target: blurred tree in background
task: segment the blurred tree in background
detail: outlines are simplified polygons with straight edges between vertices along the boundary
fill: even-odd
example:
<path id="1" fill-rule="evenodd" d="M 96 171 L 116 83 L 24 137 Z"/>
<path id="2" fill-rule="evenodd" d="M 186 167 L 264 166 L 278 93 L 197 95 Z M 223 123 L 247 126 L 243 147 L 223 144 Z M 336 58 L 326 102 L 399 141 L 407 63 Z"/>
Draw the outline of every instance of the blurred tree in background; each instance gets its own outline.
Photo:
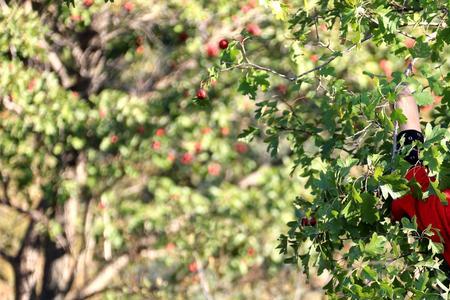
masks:
<path id="1" fill-rule="evenodd" d="M 116 299 L 181 298 L 254 298 L 293 297 L 298 279 L 296 269 L 283 266 L 281 257 L 274 251 L 277 238 L 291 214 L 291 202 L 302 190 L 301 181 L 289 178 L 289 149 L 276 159 L 269 158 L 260 137 L 251 145 L 236 138 L 244 128 L 257 126 L 251 111 L 256 107 L 247 97 L 239 96 L 233 85 L 240 75 L 225 76 L 208 90 L 208 97 L 215 99 L 215 105 L 205 108 L 192 102 L 204 72 L 217 59 L 220 51 L 217 43 L 223 38 L 235 39 L 249 23 L 256 31 L 263 22 L 278 36 L 273 18 L 253 1 L 243 4 L 227 1 L 116 1 L 112 3 L 84 0 L 69 5 L 61 1 L 1 1 L 0 68 L 1 112 L 0 165 L 1 178 L 0 227 L 0 278 L 16 299 L 83 299 L 105 295 Z M 280 38 L 267 42 L 265 51 L 280 61 L 287 55 Z M 275 94 L 285 94 L 281 88 Z"/>
<path id="2" fill-rule="evenodd" d="M 392 156 L 392 135 L 405 118 L 401 111 L 389 109 L 403 83 L 411 84 L 426 121 L 426 149 L 420 156 L 437 180 L 426 193 L 445 198 L 439 190 L 448 186 L 449 97 L 447 56 L 449 40 L 448 1 L 362 1 L 358 0 L 330 1 L 169 1 L 9 1 L 1 0 L 0 65 L 1 116 L 0 159 L 1 185 L 0 255 L 4 262 L 0 275 L 17 299 L 157 298 L 220 299 L 299 299 L 303 292 L 298 276 L 303 267 L 310 277 L 329 271 L 331 276 L 325 290 L 330 299 L 433 299 L 448 296 L 449 289 L 439 256 L 444 246 L 430 241 L 431 229 L 420 231 L 414 221 L 403 219 L 401 224 L 390 221 L 389 202 L 410 190 L 403 176 L 409 165 L 399 156 Z M 273 250 L 277 246 L 284 259 Z"/>

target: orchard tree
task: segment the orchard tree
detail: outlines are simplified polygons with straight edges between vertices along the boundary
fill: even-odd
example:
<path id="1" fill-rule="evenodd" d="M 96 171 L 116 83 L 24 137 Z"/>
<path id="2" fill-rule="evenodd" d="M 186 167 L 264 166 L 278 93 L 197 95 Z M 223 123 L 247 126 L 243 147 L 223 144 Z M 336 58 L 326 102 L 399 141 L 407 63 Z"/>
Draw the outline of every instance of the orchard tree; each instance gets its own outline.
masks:
<path id="1" fill-rule="evenodd" d="M 282 141 L 288 141 L 294 159 L 293 170 L 300 169 L 311 192 L 312 200 L 300 196 L 295 199 L 295 219 L 287 223 L 290 231 L 280 236 L 278 249 L 286 256 L 285 262 L 301 265 L 307 273 L 313 269 L 331 271 L 331 279 L 324 289 L 330 299 L 424 299 L 447 298 L 449 294 L 447 275 L 443 272 L 442 243 L 433 243 L 430 238 L 435 233 L 429 227 L 422 231 L 418 229 L 415 219 L 403 219 L 399 224 L 390 219 L 390 201 L 408 193 L 411 187 L 403 176 L 411 165 L 393 151 L 393 139 L 405 117 L 401 110 L 391 108 L 402 86 L 408 83 L 413 89 L 416 103 L 428 109 L 435 104 L 432 117 L 426 119 L 424 151 L 420 151 L 420 158 L 436 180 L 424 194 L 436 194 L 446 206 L 445 196 L 441 191 L 450 186 L 448 168 L 450 90 L 448 83 L 450 76 L 447 63 L 450 38 L 448 1 L 363 1 L 355 0 L 333 1 L 274 1 L 259 1 L 270 11 L 278 24 L 275 30 L 267 24 L 244 29 L 241 38 L 231 42 L 209 70 L 204 82 L 219 81 L 230 74 L 241 74 L 236 89 L 256 102 L 255 116 L 260 125 L 245 129 L 240 137 L 250 140 L 256 137 L 264 138 L 269 152 L 276 158 Z M 271 46 L 282 41 L 279 53 L 274 53 Z M 216 101 L 212 96 L 209 103 L 213 107 Z"/>

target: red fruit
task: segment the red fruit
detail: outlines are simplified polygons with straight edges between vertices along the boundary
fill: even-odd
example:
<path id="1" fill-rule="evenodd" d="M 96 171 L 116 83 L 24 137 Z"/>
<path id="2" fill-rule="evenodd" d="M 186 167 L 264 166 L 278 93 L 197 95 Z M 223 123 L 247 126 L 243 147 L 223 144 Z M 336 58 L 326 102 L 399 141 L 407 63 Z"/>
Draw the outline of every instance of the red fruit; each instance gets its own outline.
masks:
<path id="1" fill-rule="evenodd" d="M 314 63 L 315 63 L 319 60 L 319 56 L 315 54 L 314 54 L 310 56 L 310 60 Z"/>
<path id="2" fill-rule="evenodd" d="M 138 46 L 136 49 L 136 53 L 140 55 L 141 54 L 143 54 L 144 50 L 144 46 L 142 45 Z"/>
<path id="3" fill-rule="evenodd" d="M 75 22 L 77 22 L 81 21 L 81 16 L 79 15 L 71 15 L 71 20 Z"/>
<path id="4" fill-rule="evenodd" d="M 175 250 L 176 246 L 174 243 L 171 242 L 166 245 L 166 249 L 167 251 L 171 251 Z"/>
<path id="5" fill-rule="evenodd" d="M 287 86 L 284 84 L 280 84 L 276 86 L 277 91 L 282 94 L 283 94 L 283 95 L 287 93 Z"/>
<path id="6" fill-rule="evenodd" d="M 152 144 L 152 146 L 153 150 L 157 151 L 158 150 L 161 148 L 161 142 L 159 141 L 154 141 Z"/>
<path id="7" fill-rule="evenodd" d="M 140 125 L 137 129 L 137 131 L 141 134 L 143 134 L 145 131 L 145 127 L 142 125 Z"/>
<path id="8" fill-rule="evenodd" d="M 163 128 L 158 128 L 155 133 L 157 137 L 158 136 L 161 137 L 165 135 L 165 129 Z"/>
<path id="9" fill-rule="evenodd" d="M 76 98 L 80 97 L 79 96 L 79 93 L 75 91 L 72 91 L 72 95 Z"/>
<path id="10" fill-rule="evenodd" d="M 202 100 L 207 98 L 207 93 L 204 89 L 200 88 L 199 90 L 198 88 L 196 95 L 197 99 L 198 99 Z"/>
<path id="11" fill-rule="evenodd" d="M 193 262 L 189 264 L 188 268 L 191 273 L 196 273 L 198 271 L 198 267 L 196 262 Z"/>
<path id="12" fill-rule="evenodd" d="M 206 128 L 202 128 L 202 130 L 201 130 L 203 134 L 207 134 L 211 132 L 213 130 L 209 127 L 204 127 Z"/>
<path id="13" fill-rule="evenodd" d="M 256 252 L 254 248 L 253 247 L 249 247 L 247 251 L 247 253 L 249 256 L 253 256 Z"/>
<path id="14" fill-rule="evenodd" d="M 316 224 L 317 223 L 315 218 L 313 217 L 308 218 L 304 217 L 301 220 L 301 225 L 304 226 L 315 226 Z"/>
<path id="15" fill-rule="evenodd" d="M 172 162 L 175 161 L 176 157 L 175 153 L 174 152 L 170 152 L 167 156 L 167 159 Z"/>
<path id="16" fill-rule="evenodd" d="M 252 8 L 250 5 L 244 5 L 241 9 L 241 10 L 244 14 L 249 12 Z"/>
<path id="17" fill-rule="evenodd" d="M 206 47 L 207 56 L 210 57 L 217 57 L 219 53 L 219 50 L 217 46 L 213 44 L 208 44 Z"/>
<path id="18" fill-rule="evenodd" d="M 229 128 L 227 127 L 222 127 L 221 130 L 221 134 L 224 136 L 228 136 L 230 132 Z"/>
<path id="19" fill-rule="evenodd" d="M 190 164 L 193 160 L 193 158 L 192 154 L 188 153 L 184 153 L 181 159 L 181 163 L 185 165 L 186 165 Z"/>
<path id="20" fill-rule="evenodd" d="M 105 111 L 101 109 L 99 111 L 99 117 L 103 119 L 106 115 L 106 111 Z"/>
<path id="21" fill-rule="evenodd" d="M 416 40 L 411 38 L 406 38 L 404 42 L 405 47 L 408 48 L 413 48 L 415 46 L 416 42 Z"/>
<path id="22" fill-rule="evenodd" d="M 241 142 L 237 142 L 235 145 L 235 149 L 238 153 L 242 154 L 247 152 L 248 150 L 248 146 L 245 144 Z"/>
<path id="23" fill-rule="evenodd" d="M 36 84 L 36 80 L 34 79 L 32 79 L 28 84 L 28 88 L 27 86 L 28 91 L 32 92 L 34 89 Z"/>
<path id="24" fill-rule="evenodd" d="M 255 8 L 257 5 L 257 1 L 255 0 L 249 0 L 247 4 L 249 6 L 252 8 Z"/>
<path id="25" fill-rule="evenodd" d="M 178 38 L 180 42 L 184 42 L 188 39 L 189 35 L 185 32 L 181 32 L 178 36 Z"/>
<path id="26" fill-rule="evenodd" d="M 392 69 L 388 60 L 384 59 L 382 59 L 379 63 L 380 68 L 382 69 L 389 81 L 392 77 Z"/>
<path id="27" fill-rule="evenodd" d="M 213 163 L 208 166 L 208 173 L 213 176 L 219 176 L 221 171 L 221 165 L 217 163 Z"/>
<path id="28" fill-rule="evenodd" d="M 262 31 L 258 25 L 254 23 L 251 23 L 247 25 L 247 28 L 246 28 L 249 33 L 250 34 L 254 36 L 258 36 L 260 35 Z"/>
<path id="29" fill-rule="evenodd" d="M 83 5 L 87 7 L 90 7 L 94 2 L 94 0 L 83 0 Z"/>
<path id="30" fill-rule="evenodd" d="M 201 143 L 200 142 L 196 142 L 194 148 L 195 148 L 195 152 L 198 153 L 200 153 L 202 149 Z"/>
<path id="31" fill-rule="evenodd" d="M 123 4 L 123 7 L 127 12 L 131 12 L 134 8 L 134 4 L 132 2 L 128 1 Z"/>
<path id="32" fill-rule="evenodd" d="M 101 209 L 105 209 L 106 207 L 105 203 L 102 201 L 101 200 L 98 204 L 98 208 Z"/>
<path id="33" fill-rule="evenodd" d="M 119 138 L 117 135 L 112 135 L 111 138 L 111 143 L 114 144 L 118 142 Z"/>
<path id="34" fill-rule="evenodd" d="M 227 49 L 228 47 L 228 41 L 227 39 L 223 39 L 219 41 L 219 48 L 223 49 Z"/>

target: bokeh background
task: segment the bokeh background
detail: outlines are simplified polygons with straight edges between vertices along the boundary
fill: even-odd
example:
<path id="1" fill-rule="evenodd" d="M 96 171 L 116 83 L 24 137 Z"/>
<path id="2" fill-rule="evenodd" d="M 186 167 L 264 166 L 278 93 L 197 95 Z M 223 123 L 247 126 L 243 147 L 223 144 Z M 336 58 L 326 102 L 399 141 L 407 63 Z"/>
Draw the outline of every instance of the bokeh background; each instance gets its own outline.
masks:
<path id="1" fill-rule="evenodd" d="M 208 80 L 208 69 L 218 62 L 221 51 L 217 43 L 225 38 L 230 42 L 248 37 L 247 52 L 254 62 L 277 69 L 300 73 L 316 66 L 322 53 L 316 51 L 312 41 L 294 39 L 279 7 L 280 1 L 120 0 L 106 3 L 101 0 L 76 1 L 71 5 L 62 1 L 0 1 L 0 176 L 0 299 L 12 299 L 19 295 L 53 299 L 322 299 L 321 287 L 328 281 L 326 273 L 307 282 L 300 267 L 285 264 L 277 249 L 278 237 L 288 230 L 286 223 L 296 218 L 293 202 L 297 196 L 311 200 L 306 182 L 293 167 L 291 152 L 285 141 L 280 139 L 278 155 L 271 157 L 263 136 L 238 137 L 247 128 L 265 129 L 254 118 L 263 108 L 237 91 L 242 71 L 225 72 L 212 81 Z M 382 49 L 369 46 L 343 57 L 334 66 L 341 76 L 364 87 L 370 79 L 359 75 L 364 70 L 389 76 L 393 70 L 404 68 L 405 62 L 386 57 Z M 274 77 L 264 97 L 293 100 L 294 105 L 302 105 L 307 99 L 281 78 Z M 340 42 L 334 29 L 324 25 L 315 29 L 330 47 L 338 47 Z M 207 88 L 206 106 L 194 101 L 197 89 Z M 298 1 L 282 1 L 287 8 L 295 10 Z"/>

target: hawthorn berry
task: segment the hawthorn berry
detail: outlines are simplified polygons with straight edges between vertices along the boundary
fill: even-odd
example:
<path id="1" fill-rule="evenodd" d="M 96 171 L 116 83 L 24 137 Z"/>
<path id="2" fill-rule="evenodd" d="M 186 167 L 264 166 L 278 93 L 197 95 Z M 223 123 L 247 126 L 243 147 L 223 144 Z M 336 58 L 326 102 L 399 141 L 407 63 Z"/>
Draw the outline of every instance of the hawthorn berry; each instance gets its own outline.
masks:
<path id="1" fill-rule="evenodd" d="M 317 223 L 315 218 L 314 217 L 306 218 L 308 217 L 303 217 L 301 220 L 301 225 L 304 226 L 315 226 L 316 224 Z"/>
<path id="2" fill-rule="evenodd" d="M 411 38 L 406 38 L 404 42 L 405 47 L 411 49 L 409 48 L 413 48 L 415 46 L 416 42 L 416 40 Z"/>
<path id="3" fill-rule="evenodd" d="M 246 28 L 249 33 L 250 34 L 254 36 L 258 36 L 260 35 L 262 31 L 260 27 L 256 24 L 255 23 L 251 23 L 247 25 L 247 28 Z"/>
<path id="4" fill-rule="evenodd" d="M 281 94 L 285 95 L 287 92 L 287 86 L 284 84 L 280 84 L 276 86 L 277 91 Z"/>
<path id="5" fill-rule="evenodd" d="M 219 176 L 221 171 L 221 165 L 217 163 L 213 163 L 208 166 L 208 173 L 213 176 Z"/>
<path id="6" fill-rule="evenodd" d="M 166 249 L 167 251 L 171 251 L 175 250 L 176 246 L 174 243 L 170 242 L 166 245 Z"/>
<path id="7" fill-rule="evenodd" d="M 218 56 L 219 52 L 219 50 L 217 46 L 213 44 L 208 44 L 206 47 L 206 52 L 208 57 L 214 57 Z"/>
<path id="8" fill-rule="evenodd" d="M 123 7 L 127 12 L 131 12 L 134 8 L 134 4 L 132 2 L 128 1 L 123 4 Z"/>
<path id="9" fill-rule="evenodd" d="M 247 251 L 247 253 L 249 256 L 253 256 L 256 252 L 254 248 L 253 247 L 249 247 Z"/>
<path id="10" fill-rule="evenodd" d="M 185 42 L 188 38 L 189 37 L 188 33 L 187 33 L 183 31 L 184 32 L 179 33 L 178 38 L 180 42 Z"/>
<path id="11" fill-rule="evenodd" d="M 228 47 L 228 41 L 227 39 L 223 39 L 219 41 L 219 48 L 223 49 L 227 49 Z"/>
<path id="12" fill-rule="evenodd" d="M 191 273 L 196 273 L 198 271 L 198 267 L 196 262 L 193 262 L 189 264 L 188 268 Z"/>
<path id="13" fill-rule="evenodd" d="M 165 135 L 165 129 L 163 128 L 158 128 L 155 133 L 157 135 L 155 136 L 161 137 Z"/>
<path id="14" fill-rule="evenodd" d="M 94 0 L 83 0 L 83 5 L 87 7 L 90 7 L 94 2 Z"/>
<path id="15" fill-rule="evenodd" d="M 111 143 L 114 144 L 118 142 L 119 138 L 117 135 L 112 135 L 111 138 Z"/>
<path id="16" fill-rule="evenodd" d="M 161 142 L 159 141 L 154 141 L 152 144 L 152 149 L 156 151 L 160 149 L 161 147 Z"/>
<path id="17" fill-rule="evenodd" d="M 247 152 L 248 150 L 248 146 L 245 144 L 241 142 L 239 142 L 235 144 L 235 149 L 238 153 L 242 154 Z"/>
<path id="18" fill-rule="evenodd" d="M 223 127 L 219 130 L 221 130 L 221 134 L 224 136 L 228 136 L 230 133 L 230 131 L 228 127 Z"/>
<path id="19" fill-rule="evenodd" d="M 199 90 L 198 88 L 196 95 L 197 99 L 198 99 L 202 100 L 207 98 L 207 93 L 204 89 L 200 88 Z"/>
<path id="20" fill-rule="evenodd" d="M 193 159 L 193 158 L 192 154 L 188 153 L 184 153 L 181 158 L 181 163 L 185 165 L 187 165 L 191 163 Z"/>
<path id="21" fill-rule="evenodd" d="M 310 61 L 314 63 L 315 63 L 319 60 L 319 56 L 316 54 L 314 54 L 310 56 Z"/>

